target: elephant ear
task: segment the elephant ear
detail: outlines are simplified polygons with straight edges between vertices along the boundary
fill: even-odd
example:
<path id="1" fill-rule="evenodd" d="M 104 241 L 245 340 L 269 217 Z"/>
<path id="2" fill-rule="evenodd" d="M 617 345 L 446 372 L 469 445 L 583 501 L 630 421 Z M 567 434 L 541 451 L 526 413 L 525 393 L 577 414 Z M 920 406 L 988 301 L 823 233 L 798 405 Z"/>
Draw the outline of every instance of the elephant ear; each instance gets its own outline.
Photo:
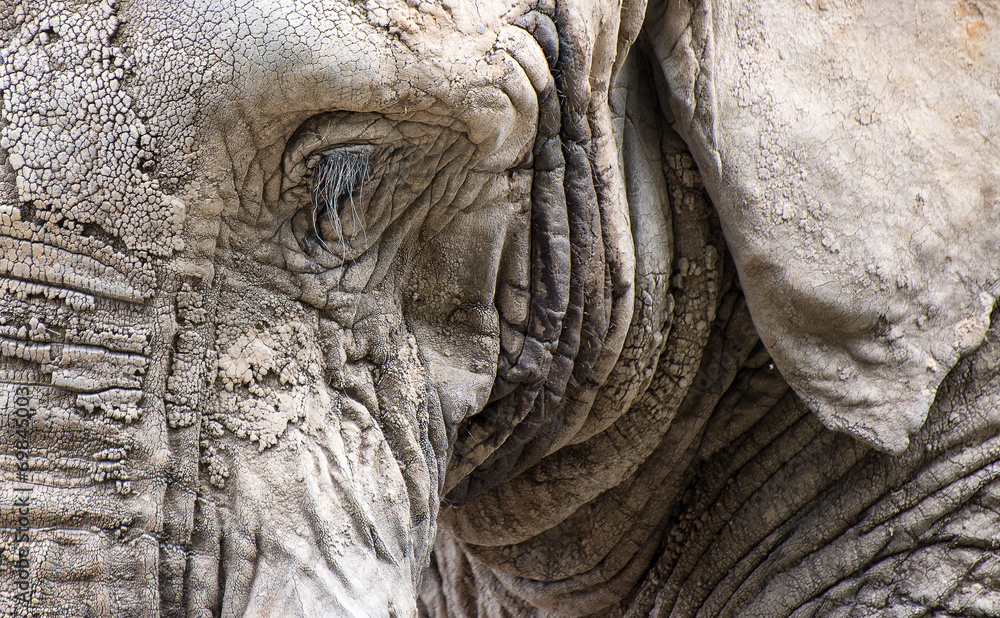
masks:
<path id="1" fill-rule="evenodd" d="M 644 33 L 665 77 L 675 129 L 688 141 L 722 221 L 756 327 L 780 370 L 795 390 L 829 428 L 849 433 L 886 452 L 899 453 L 907 448 L 910 435 L 922 426 L 941 382 L 960 358 L 982 343 L 997 295 L 1000 270 L 1000 148 L 993 138 L 1000 123 L 1000 96 L 990 80 L 1000 73 L 1000 21 L 996 10 L 959 15 L 941 3 L 919 3 L 886 11 L 866 11 L 836 2 L 819 11 L 815 3 L 698 2 L 672 0 L 649 6 Z"/>

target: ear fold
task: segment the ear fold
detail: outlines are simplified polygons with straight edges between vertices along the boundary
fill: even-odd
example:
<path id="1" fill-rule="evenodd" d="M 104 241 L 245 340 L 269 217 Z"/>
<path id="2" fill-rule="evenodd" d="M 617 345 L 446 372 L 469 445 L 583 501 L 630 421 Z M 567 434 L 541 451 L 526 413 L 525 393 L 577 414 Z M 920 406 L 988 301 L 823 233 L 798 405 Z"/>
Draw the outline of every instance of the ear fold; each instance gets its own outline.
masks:
<path id="1" fill-rule="evenodd" d="M 894 8 L 891 15 L 838 6 L 822 12 L 804 3 L 784 3 L 778 8 L 752 2 L 699 2 L 672 0 L 649 6 L 650 43 L 669 85 L 676 130 L 688 141 L 722 221 L 756 327 L 783 375 L 829 428 L 848 432 L 884 451 L 899 453 L 908 447 L 909 435 L 922 425 L 942 380 L 959 358 L 981 344 L 997 297 L 1000 261 L 1000 148 L 989 139 L 1000 125 L 1000 97 L 989 80 L 1000 72 L 1000 23 L 981 29 L 986 40 L 972 52 L 960 38 L 947 7 L 929 3 Z"/>
<path id="2" fill-rule="evenodd" d="M 590 144 L 594 186 L 600 198 L 590 203 L 600 217 L 600 233 L 576 234 L 577 239 L 602 239 L 599 245 L 573 242 L 568 298 L 588 297 L 587 260 L 604 257 L 607 329 L 599 350 L 578 347 L 563 400 L 544 408 L 555 432 L 539 431 L 531 442 L 519 443 L 521 425 L 530 428 L 530 417 L 517 426 L 497 454 L 510 445 L 521 448 L 518 461 L 504 469 L 505 459 L 488 460 L 447 500 L 466 499 L 460 508 L 441 509 L 435 567 L 442 575 L 470 564 L 483 599 L 522 599 L 546 611 L 586 615 L 604 609 L 634 591 L 658 545 L 660 522 L 676 489 L 684 455 L 708 418 L 709 397 L 686 397 L 715 378 L 716 364 L 700 379 L 702 362 L 725 281 L 711 210 L 682 141 L 672 131 L 664 130 L 647 57 L 634 47 L 626 59 L 618 58 L 610 99 L 596 78 L 586 122 L 595 138 Z M 571 337 L 588 333 L 600 318 L 591 305 L 564 314 L 558 351 L 566 351 Z M 476 495 L 490 478 L 479 473 L 507 472 L 507 477 Z M 738 366 L 745 355 L 738 344 L 722 355 Z M 563 8 L 560 32 L 581 11 Z M 584 107 L 568 95 L 564 110 Z M 547 380 L 563 377 L 552 363 Z M 565 190 L 567 211 L 574 205 L 569 186 Z M 507 605 L 515 614 L 525 606 L 518 600 Z M 546 446 L 542 459 L 535 459 L 537 443 Z M 498 408 L 488 406 L 481 415 L 484 420 Z M 575 52 L 561 57 L 570 64 L 578 57 Z M 674 259 L 684 266 L 681 274 L 673 270 Z M 623 243 L 634 262 L 621 257 Z M 747 329 L 751 346 L 757 343 L 751 327 Z M 664 446 L 669 430 L 675 439 Z M 718 332 L 715 350 L 723 347 Z M 611 123 L 603 114 L 609 106 Z M 443 578 L 441 587 L 454 585 Z"/>
<path id="3" fill-rule="evenodd" d="M 501 349 L 494 389 L 484 410 L 465 419 L 458 435 L 445 489 L 450 505 L 461 505 L 526 469 L 573 438 L 586 420 L 597 390 L 607 381 L 625 341 L 633 310 L 635 266 L 627 204 L 622 189 L 607 95 L 617 44 L 624 52 L 637 32 L 642 11 L 625 11 L 625 40 L 620 42 L 621 9 L 616 3 L 566 2 L 550 8 L 542 5 L 512 19 L 511 25 L 528 32 L 548 64 L 549 79 L 537 79 L 539 110 L 538 129 L 532 155 L 532 184 L 530 196 L 530 242 L 513 243 L 509 248 L 529 255 L 507 260 L 525 266 L 498 287 L 497 303 L 501 321 Z M 528 270 L 528 282 L 513 279 Z M 512 55 L 528 57 L 524 50 L 511 50 Z"/>

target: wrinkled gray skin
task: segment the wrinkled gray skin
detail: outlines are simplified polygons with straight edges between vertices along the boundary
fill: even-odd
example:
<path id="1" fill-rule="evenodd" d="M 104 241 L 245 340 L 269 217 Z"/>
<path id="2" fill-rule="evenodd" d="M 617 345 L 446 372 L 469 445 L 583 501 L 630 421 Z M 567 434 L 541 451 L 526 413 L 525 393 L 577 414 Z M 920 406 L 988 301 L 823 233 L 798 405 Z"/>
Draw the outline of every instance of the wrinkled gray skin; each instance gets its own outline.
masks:
<path id="1" fill-rule="evenodd" d="M 599 615 L 617 616 L 1000 615 L 1000 385 L 1000 347 L 990 320 L 1000 278 L 1000 7 L 989 0 L 754 0 L 550 3 L 249 0 L 0 1 L 0 616 Z"/>

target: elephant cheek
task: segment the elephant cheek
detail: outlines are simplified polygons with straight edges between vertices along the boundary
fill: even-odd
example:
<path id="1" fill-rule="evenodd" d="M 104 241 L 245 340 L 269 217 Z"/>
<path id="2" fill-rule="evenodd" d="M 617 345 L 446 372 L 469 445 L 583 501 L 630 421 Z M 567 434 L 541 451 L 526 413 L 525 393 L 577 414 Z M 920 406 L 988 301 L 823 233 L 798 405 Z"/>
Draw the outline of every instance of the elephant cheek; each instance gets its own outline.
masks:
<path id="1" fill-rule="evenodd" d="M 337 385 L 328 385 L 328 376 L 295 375 L 287 383 L 259 382 L 234 400 L 225 388 L 219 394 L 219 415 L 226 430 L 203 445 L 208 473 L 224 469 L 223 479 L 208 491 L 212 499 L 200 502 L 199 529 L 219 529 L 216 541 L 201 550 L 206 559 L 194 565 L 196 580 L 210 582 L 222 577 L 224 615 L 414 615 L 416 587 L 434 535 L 439 486 L 437 456 L 441 423 L 427 400 L 428 380 L 412 338 L 403 335 L 396 341 L 380 336 L 378 360 L 356 360 L 350 371 L 340 371 Z M 280 424 L 276 435 L 268 437 L 264 421 Z M 259 414 L 248 403 L 266 404 L 265 413 Z M 255 363 L 265 358 L 258 349 Z"/>
<path id="2" fill-rule="evenodd" d="M 288 428 L 283 436 L 285 447 L 258 452 L 244 444 L 232 444 L 232 474 L 229 488 L 237 498 L 230 508 L 215 508 L 221 524 L 221 553 L 226 556 L 224 569 L 212 564 L 199 578 L 225 577 L 224 609 L 238 615 L 349 615 L 412 614 L 416 609 L 406 600 L 415 596 L 413 569 L 424 559 L 416 556 L 408 534 L 412 524 L 407 499 L 408 475 L 401 470 L 386 435 L 366 407 L 330 391 L 306 403 L 308 424 Z"/>

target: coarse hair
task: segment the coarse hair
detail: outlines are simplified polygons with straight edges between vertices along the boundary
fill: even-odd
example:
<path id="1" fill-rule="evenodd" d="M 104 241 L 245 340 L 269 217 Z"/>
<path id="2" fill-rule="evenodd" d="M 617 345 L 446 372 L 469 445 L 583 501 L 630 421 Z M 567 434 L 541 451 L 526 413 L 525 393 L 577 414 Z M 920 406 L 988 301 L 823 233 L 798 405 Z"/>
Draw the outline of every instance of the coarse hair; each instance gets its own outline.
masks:
<path id="1" fill-rule="evenodd" d="M 312 195 L 312 225 L 315 236 L 324 249 L 332 252 L 320 232 L 321 218 L 325 216 L 340 240 L 342 254 L 346 252 L 346 243 L 340 209 L 350 205 L 350 213 L 355 230 L 360 227 L 367 247 L 367 227 L 362 206 L 362 191 L 365 183 L 369 180 L 373 153 L 368 149 L 353 147 L 345 147 L 326 151 L 320 155 L 313 172 Z"/>

